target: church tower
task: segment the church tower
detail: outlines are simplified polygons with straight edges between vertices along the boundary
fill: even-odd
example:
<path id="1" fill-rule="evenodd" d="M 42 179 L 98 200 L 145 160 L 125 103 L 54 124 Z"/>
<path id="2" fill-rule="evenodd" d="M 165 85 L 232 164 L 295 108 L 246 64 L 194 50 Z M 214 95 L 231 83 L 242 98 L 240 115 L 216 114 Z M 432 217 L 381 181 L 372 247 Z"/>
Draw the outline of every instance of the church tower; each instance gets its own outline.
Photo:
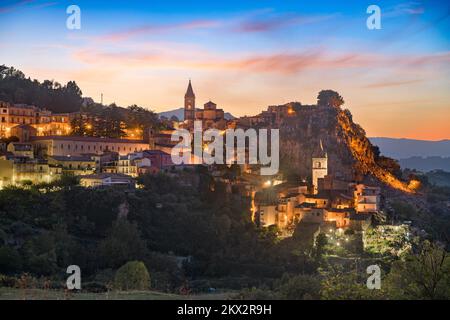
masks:
<path id="1" fill-rule="evenodd" d="M 195 95 L 191 84 L 191 80 L 189 80 L 188 88 L 187 89 L 184 100 L 184 120 L 188 123 L 192 123 L 195 119 Z"/>
<path id="2" fill-rule="evenodd" d="M 316 194 L 318 193 L 318 180 L 319 178 L 323 178 L 328 174 L 327 167 L 327 159 L 328 161 L 327 154 L 323 148 L 322 142 L 320 139 L 320 143 L 319 148 L 317 148 L 313 154 L 312 159 L 312 175 L 313 193 Z"/>

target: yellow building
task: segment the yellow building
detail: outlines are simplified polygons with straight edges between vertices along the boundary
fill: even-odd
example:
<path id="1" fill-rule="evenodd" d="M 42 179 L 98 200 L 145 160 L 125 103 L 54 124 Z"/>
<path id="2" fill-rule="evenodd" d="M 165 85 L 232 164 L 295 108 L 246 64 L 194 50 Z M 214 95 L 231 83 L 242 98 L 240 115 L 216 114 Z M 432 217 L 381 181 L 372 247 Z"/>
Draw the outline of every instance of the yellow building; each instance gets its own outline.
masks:
<path id="1" fill-rule="evenodd" d="M 32 159 L 34 158 L 33 146 L 29 143 L 12 142 L 8 144 L 7 148 L 7 152 L 11 153 L 12 154 L 16 157 L 26 157 Z"/>
<path id="2" fill-rule="evenodd" d="M 44 135 L 65 135 L 70 134 L 71 131 L 70 118 L 68 113 L 60 114 L 52 114 L 52 112 L 48 110 L 42 109 L 32 105 L 20 104 L 12 104 L 0 101 L 0 137 L 9 137 L 13 135 L 11 131 L 13 127 L 20 125 L 29 125 L 37 129 L 36 134 L 41 136 Z"/>
<path id="3" fill-rule="evenodd" d="M 62 172 L 61 168 L 51 166 L 45 161 L 36 159 L 18 158 L 8 158 L 4 156 L 0 158 L 0 188 L 10 185 L 18 185 L 24 182 L 29 181 L 35 184 L 38 183 L 49 183 L 60 178 Z"/>
<path id="4" fill-rule="evenodd" d="M 142 140 L 135 140 L 91 137 L 65 136 L 46 136 L 44 137 L 32 137 L 31 140 L 35 151 L 43 156 L 78 156 L 86 154 L 102 154 L 106 152 L 116 152 L 120 155 L 126 155 L 130 153 L 149 149 L 149 142 Z"/>
<path id="5" fill-rule="evenodd" d="M 96 169 L 96 160 L 88 156 L 49 156 L 48 159 L 48 164 L 54 166 L 61 167 L 63 172 L 75 175 L 86 175 L 95 173 Z"/>
<path id="6" fill-rule="evenodd" d="M 100 173 L 98 174 L 88 175 L 81 177 L 80 181 L 80 185 L 93 188 L 105 186 L 123 186 L 135 188 L 135 183 L 134 179 L 129 176 L 115 173 Z"/>

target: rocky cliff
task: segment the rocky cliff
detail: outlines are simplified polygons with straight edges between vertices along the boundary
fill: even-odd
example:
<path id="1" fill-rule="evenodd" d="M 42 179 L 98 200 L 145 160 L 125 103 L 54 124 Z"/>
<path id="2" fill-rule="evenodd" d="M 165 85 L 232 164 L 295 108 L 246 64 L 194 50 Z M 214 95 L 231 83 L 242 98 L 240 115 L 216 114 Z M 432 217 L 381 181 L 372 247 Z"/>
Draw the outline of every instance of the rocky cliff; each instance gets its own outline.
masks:
<path id="1" fill-rule="evenodd" d="M 401 181 L 377 163 L 375 154 L 371 143 L 362 127 L 353 122 L 352 116 L 349 110 L 344 110 L 339 107 L 319 106 L 303 106 L 298 103 L 289 103 L 289 108 L 294 111 L 285 115 L 277 124 L 280 130 L 280 149 L 281 167 L 286 171 L 297 174 L 305 178 L 311 175 L 311 161 L 312 155 L 322 140 L 323 147 L 328 154 L 328 172 L 336 177 L 351 181 L 363 181 L 369 178 L 377 180 L 394 188 L 407 192 L 413 192 L 417 186 L 414 182 L 408 183 Z"/>

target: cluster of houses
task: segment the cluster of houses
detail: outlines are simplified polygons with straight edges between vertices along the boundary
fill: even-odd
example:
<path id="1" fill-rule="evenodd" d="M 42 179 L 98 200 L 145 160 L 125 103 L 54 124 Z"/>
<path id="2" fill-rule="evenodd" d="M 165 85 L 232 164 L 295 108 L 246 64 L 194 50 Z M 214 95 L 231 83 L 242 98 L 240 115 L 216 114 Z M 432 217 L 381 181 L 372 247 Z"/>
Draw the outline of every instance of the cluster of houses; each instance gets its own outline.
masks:
<path id="1" fill-rule="evenodd" d="M 55 114 L 48 110 L 39 108 L 33 105 L 19 104 L 11 104 L 6 102 L 0 101 L 0 137 L 18 136 L 19 132 L 16 130 L 23 125 L 28 125 L 34 136 L 53 135 L 66 135 L 70 133 L 71 129 L 69 113 L 63 113 Z"/>
<path id="2" fill-rule="evenodd" d="M 153 173 L 175 167 L 170 156 L 174 143 L 171 139 L 172 130 L 157 132 L 150 131 L 148 140 L 140 140 L 138 136 L 128 139 L 70 136 L 70 114 L 55 115 L 48 111 L 29 106 L 0 103 L 0 135 L 4 137 L 15 136 L 20 141 L 0 144 L 0 188 L 9 185 L 16 185 L 28 181 L 35 183 L 48 183 L 58 179 L 64 174 L 80 176 L 80 184 L 87 187 L 118 185 L 134 186 L 134 178 L 147 173 Z M 293 228 L 303 229 L 303 234 L 317 234 L 324 228 L 364 230 L 370 225 L 373 215 L 380 211 L 380 188 L 357 183 L 339 180 L 328 174 L 328 157 L 321 143 L 312 157 L 311 183 L 290 183 L 272 180 L 262 184 L 254 181 L 244 181 L 244 191 L 253 197 L 252 211 L 254 221 L 261 227 L 277 226 L 281 230 L 292 233 Z M 224 111 L 211 101 L 205 104 L 204 109 L 198 109 L 195 105 L 195 95 L 190 81 L 184 99 L 184 121 L 178 125 L 185 128 L 192 129 L 194 121 L 202 121 L 204 130 L 209 128 L 224 129 L 230 127 L 277 126 L 287 117 L 293 116 L 300 104 L 294 103 L 279 107 L 270 107 L 255 117 L 245 117 L 228 121 L 224 118 Z M 242 172 L 248 173 L 248 168 L 242 168 Z M 215 179 L 220 179 L 220 172 Z"/>
<path id="3" fill-rule="evenodd" d="M 355 231 L 364 231 L 372 223 L 372 217 L 380 211 L 380 188 L 353 182 L 341 181 L 328 174 L 327 166 L 328 158 L 321 145 L 320 152 L 312 156 L 312 185 L 305 182 L 297 183 L 268 183 L 266 188 L 258 192 L 255 197 L 256 207 L 256 221 L 261 227 L 277 226 L 279 230 L 284 231 L 288 234 L 292 234 L 294 228 L 304 229 L 301 233 L 307 234 L 306 229 L 312 230 L 312 233 L 317 235 L 324 228 L 333 230 L 350 228 Z"/>
<path id="4" fill-rule="evenodd" d="M 0 187 L 11 185 L 18 185 L 28 181 L 35 183 L 49 183 L 60 178 L 62 174 L 81 176 L 81 184 L 85 186 L 93 186 L 115 184 L 132 184 L 133 178 L 146 173 L 155 173 L 170 167 L 172 163 L 170 154 L 158 149 L 150 150 L 148 142 L 136 140 L 65 136 L 31 136 L 29 140 L 0 145 Z M 30 128 L 22 128 L 26 131 Z"/>

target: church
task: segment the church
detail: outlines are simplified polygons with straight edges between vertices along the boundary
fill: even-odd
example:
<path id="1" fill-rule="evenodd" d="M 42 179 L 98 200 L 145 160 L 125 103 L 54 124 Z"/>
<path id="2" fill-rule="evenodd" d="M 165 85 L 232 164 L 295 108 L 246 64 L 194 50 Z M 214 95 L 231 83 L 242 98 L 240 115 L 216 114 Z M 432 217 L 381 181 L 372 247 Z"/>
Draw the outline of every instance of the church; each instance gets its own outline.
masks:
<path id="1" fill-rule="evenodd" d="M 188 88 L 185 94 L 184 101 L 184 127 L 188 129 L 192 130 L 194 125 L 194 121 L 202 121 L 202 127 L 204 130 L 212 128 L 222 130 L 226 129 L 227 123 L 225 118 L 223 109 L 218 109 L 216 104 L 210 101 L 204 104 L 204 109 L 196 108 L 195 102 L 196 98 L 192 85 L 191 80 L 189 80 Z"/>

